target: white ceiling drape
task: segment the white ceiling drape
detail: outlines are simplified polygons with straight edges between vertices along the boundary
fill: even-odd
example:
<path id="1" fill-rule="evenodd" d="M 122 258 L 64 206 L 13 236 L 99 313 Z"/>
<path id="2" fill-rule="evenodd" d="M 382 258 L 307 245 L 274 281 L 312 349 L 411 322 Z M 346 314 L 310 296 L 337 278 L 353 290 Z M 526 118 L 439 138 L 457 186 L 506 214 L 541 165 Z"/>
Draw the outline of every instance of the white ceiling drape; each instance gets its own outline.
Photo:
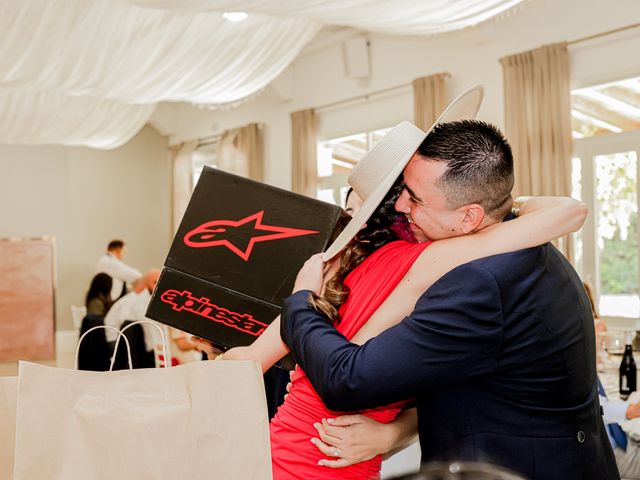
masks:
<path id="1" fill-rule="evenodd" d="M 413 35 L 436 34 L 472 26 L 502 14 L 523 3 L 523 0 L 322 0 L 140 0 L 115 0 L 122 2 L 151 8 L 170 9 L 185 11 L 242 11 L 281 17 L 313 19 L 324 24 L 348 26 L 364 30 L 390 34 Z"/>
<path id="2" fill-rule="evenodd" d="M 7 93 L 0 90 L 0 141 L 12 144 L 61 144 L 73 146 L 90 146 L 94 148 L 107 149 L 116 148 L 129 140 L 147 123 L 155 108 L 155 104 L 145 105 L 132 105 L 106 99 L 96 99 L 85 97 L 72 97 L 50 91 L 36 92 L 17 92 Z"/>
<path id="3" fill-rule="evenodd" d="M 426 34 L 462 28 L 503 13 L 525 0 L 351 0 L 287 0 L 31 0 L 0 0 L 0 30 L 3 34 L 0 53 L 0 142 L 12 143 L 83 145 L 99 148 L 114 148 L 128 141 L 147 122 L 159 101 L 179 101 L 210 105 L 231 103 L 248 97 L 263 89 L 283 71 L 324 24 L 343 25 L 389 33 Z M 221 13 L 232 10 L 243 10 L 251 13 L 244 22 L 226 22 Z"/>
<path id="4" fill-rule="evenodd" d="M 182 101 L 201 104 L 217 104 L 233 102 L 262 90 L 285 69 L 322 25 L 311 20 L 253 15 L 241 24 L 225 21 L 219 12 L 181 12 L 147 9 L 105 0 L 0 0 L 0 29 L 3 33 L 0 54 L 0 125 L 10 125 L 8 130 L 0 129 L 0 141 L 7 143 L 57 143 L 69 145 L 82 144 L 97 148 L 114 148 L 128 141 L 149 119 L 158 101 Z"/>

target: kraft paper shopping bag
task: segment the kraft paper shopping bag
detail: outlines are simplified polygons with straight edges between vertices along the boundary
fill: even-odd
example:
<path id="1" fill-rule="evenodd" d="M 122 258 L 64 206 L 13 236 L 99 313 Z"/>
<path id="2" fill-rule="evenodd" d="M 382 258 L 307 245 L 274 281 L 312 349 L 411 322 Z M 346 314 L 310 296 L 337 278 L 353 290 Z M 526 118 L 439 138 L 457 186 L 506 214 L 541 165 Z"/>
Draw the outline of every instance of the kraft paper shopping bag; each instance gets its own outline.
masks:
<path id="1" fill-rule="evenodd" d="M 48 367 L 20 361 L 16 422 L 15 480 L 75 479 L 110 480 L 142 479 L 171 480 L 192 478 L 241 479 L 271 479 L 271 469 L 267 409 L 260 365 L 253 361 L 221 362 L 207 361 L 166 368 L 96 372 Z"/>
<path id="2" fill-rule="evenodd" d="M 18 377 L 0 377 L 0 480 L 9 480 L 13 478 L 14 449 L 15 437 L 16 411 Z"/>

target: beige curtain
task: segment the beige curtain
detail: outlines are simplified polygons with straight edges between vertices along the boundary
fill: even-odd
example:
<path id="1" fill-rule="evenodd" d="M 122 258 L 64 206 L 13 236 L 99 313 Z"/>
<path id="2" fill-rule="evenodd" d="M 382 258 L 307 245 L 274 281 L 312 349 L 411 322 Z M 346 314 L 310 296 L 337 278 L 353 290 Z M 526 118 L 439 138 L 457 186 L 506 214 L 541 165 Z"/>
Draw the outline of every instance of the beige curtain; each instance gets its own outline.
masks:
<path id="1" fill-rule="evenodd" d="M 192 182 L 192 154 L 198 143 L 197 141 L 190 141 L 169 148 L 172 164 L 172 232 L 176 232 L 182 219 L 191 195 L 193 187 Z"/>
<path id="2" fill-rule="evenodd" d="M 445 82 L 450 76 L 446 73 L 440 73 L 425 77 L 415 79 L 412 83 L 414 96 L 414 123 L 420 128 L 425 131 L 430 128 L 437 118 L 443 111 L 447 104 L 447 99 Z"/>
<path id="3" fill-rule="evenodd" d="M 571 195 L 571 163 L 572 145 L 571 122 L 569 57 L 566 43 L 559 43 L 503 58 L 500 62 L 503 66 L 506 134 L 513 148 L 515 167 L 515 183 L 514 194 L 519 195 Z M 573 248 L 571 237 L 567 235 L 556 244 L 569 260 L 573 262 Z"/>
<path id="4" fill-rule="evenodd" d="M 228 130 L 223 133 L 220 139 L 219 144 L 218 154 L 216 162 L 219 168 L 225 171 L 260 181 L 264 181 L 264 145 L 262 125 L 254 123 L 242 127 Z"/>
<path id="5" fill-rule="evenodd" d="M 291 113 L 292 131 L 292 191 L 306 195 L 315 198 L 317 186 L 317 136 L 316 117 L 313 109 L 308 109 Z"/>

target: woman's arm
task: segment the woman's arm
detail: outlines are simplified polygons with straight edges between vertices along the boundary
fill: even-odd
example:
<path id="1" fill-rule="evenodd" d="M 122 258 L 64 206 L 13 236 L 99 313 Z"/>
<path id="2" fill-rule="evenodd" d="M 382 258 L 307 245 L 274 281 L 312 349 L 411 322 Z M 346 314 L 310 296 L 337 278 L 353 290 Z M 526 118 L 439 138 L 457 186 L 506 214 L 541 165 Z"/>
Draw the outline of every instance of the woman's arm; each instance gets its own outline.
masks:
<path id="1" fill-rule="evenodd" d="M 288 348 L 282 341 L 280 337 L 280 316 L 278 316 L 260 336 L 251 345 L 242 347 L 236 347 L 229 350 L 223 354 L 222 359 L 227 360 L 258 360 L 261 364 L 263 373 L 289 352 Z"/>
<path id="2" fill-rule="evenodd" d="M 512 233 L 518 237 L 512 240 L 503 243 L 510 251 L 513 243 L 517 249 L 536 246 L 578 230 L 582 227 L 588 214 L 588 209 L 585 203 L 569 197 L 520 197 L 514 201 L 513 211 L 517 218 L 508 222 L 501 223 L 487 227 L 477 234 L 498 241 L 505 234 Z"/>
<path id="3" fill-rule="evenodd" d="M 435 241 L 429 247 L 425 248 L 398 286 L 352 339 L 352 342 L 361 344 L 399 322 L 402 318 L 410 313 L 420 295 L 444 275 L 458 266 L 480 258 L 532 247 L 545 243 L 552 239 L 579 229 L 585 221 L 588 210 L 585 204 L 567 197 L 530 197 L 518 204 L 519 216 L 512 220 L 485 227 L 476 233 Z"/>
<path id="4" fill-rule="evenodd" d="M 272 366 L 279 360 L 290 352 L 280 337 L 280 316 L 278 316 L 264 332 L 251 345 L 244 347 L 236 347 L 229 350 L 223 354 L 222 358 L 226 360 L 241 360 L 252 359 L 259 360 L 262 366 L 263 373 Z M 305 272 L 311 270 L 315 273 L 311 276 L 317 280 L 312 287 L 304 286 L 318 294 L 326 283 L 336 272 L 339 262 L 335 259 L 325 265 L 321 260 L 322 254 L 316 254 L 303 265 L 301 272 Z M 299 273 L 293 292 L 297 291 L 300 287 L 298 283 L 300 275 Z"/>
<path id="5" fill-rule="evenodd" d="M 533 247 L 577 230 L 584 224 L 588 211 L 586 204 L 568 197 L 528 197 L 516 200 L 519 216 L 512 220 L 488 226 L 473 234 L 436 241 L 423 252 L 412 269 L 415 273 L 428 266 L 428 271 L 423 270 L 427 288 L 436 280 L 449 271 L 458 266 L 476 259 Z"/>

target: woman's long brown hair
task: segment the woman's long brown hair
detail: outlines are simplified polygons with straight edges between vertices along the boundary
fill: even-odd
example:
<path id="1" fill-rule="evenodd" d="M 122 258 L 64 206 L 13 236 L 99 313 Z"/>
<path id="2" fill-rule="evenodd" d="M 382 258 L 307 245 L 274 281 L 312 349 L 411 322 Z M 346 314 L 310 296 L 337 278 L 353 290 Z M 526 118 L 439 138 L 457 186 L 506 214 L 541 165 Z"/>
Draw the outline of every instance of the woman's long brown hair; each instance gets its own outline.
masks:
<path id="1" fill-rule="evenodd" d="M 361 229 L 340 254 L 340 266 L 335 275 L 327 281 L 322 297 L 315 294 L 309 294 L 309 302 L 317 311 L 325 315 L 336 324 L 340 320 L 338 311 L 340 307 L 348 298 L 349 290 L 344 281 L 349 273 L 377 249 L 390 242 L 398 239 L 391 229 L 399 214 L 395 209 L 395 203 L 404 187 L 401 176 L 399 177 L 367 222 L 365 226 Z"/>

